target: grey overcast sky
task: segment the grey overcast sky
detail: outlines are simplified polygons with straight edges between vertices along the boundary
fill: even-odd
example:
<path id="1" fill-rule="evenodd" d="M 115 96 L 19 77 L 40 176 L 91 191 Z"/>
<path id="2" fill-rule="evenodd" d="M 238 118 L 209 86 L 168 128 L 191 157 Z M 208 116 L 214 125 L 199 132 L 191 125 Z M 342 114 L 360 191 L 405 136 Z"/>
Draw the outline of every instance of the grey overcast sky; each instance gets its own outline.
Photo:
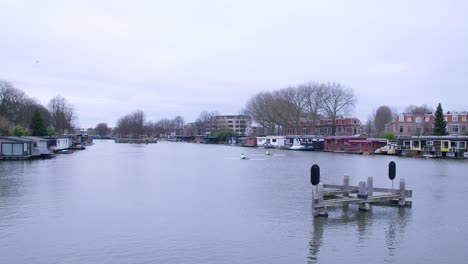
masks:
<path id="1" fill-rule="evenodd" d="M 138 109 L 144 110 L 150 120 L 181 115 L 189 122 L 194 121 L 202 110 L 216 110 L 223 114 L 238 114 L 250 96 L 260 91 L 277 89 L 309 81 L 336 81 L 354 89 L 359 101 L 353 114 L 364 122 L 379 105 L 386 104 L 401 112 L 409 104 L 427 104 L 434 107 L 440 101 L 445 110 L 468 111 L 468 1 L 381 1 L 315 0 L 261 1 L 250 0 L 222 1 L 178 1 L 133 1 L 0 0 L 0 78 L 13 82 L 15 86 L 45 104 L 57 94 L 64 96 L 77 107 L 80 127 L 94 127 L 98 122 L 107 121 L 112 127 L 119 117 Z"/>

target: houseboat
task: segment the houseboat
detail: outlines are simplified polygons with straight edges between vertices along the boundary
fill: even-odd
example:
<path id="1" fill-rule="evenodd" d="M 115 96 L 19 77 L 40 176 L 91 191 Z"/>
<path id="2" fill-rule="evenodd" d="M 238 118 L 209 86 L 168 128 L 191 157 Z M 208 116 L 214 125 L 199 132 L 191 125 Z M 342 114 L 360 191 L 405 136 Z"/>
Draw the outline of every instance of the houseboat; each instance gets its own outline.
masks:
<path id="1" fill-rule="evenodd" d="M 257 138 L 255 137 L 247 137 L 244 144 L 243 145 L 243 146 L 248 147 L 257 147 Z"/>
<path id="2" fill-rule="evenodd" d="M 46 138 L 40 137 L 31 136 L 27 136 L 22 138 L 27 139 L 33 141 L 32 148 L 32 154 L 36 156 L 38 156 L 42 158 L 52 158 L 55 156 L 53 152 L 50 148 L 51 148 L 51 146 L 54 142 L 54 140 Z"/>
<path id="3" fill-rule="evenodd" d="M 25 138 L 19 137 L 0 137 L 0 160 L 13 159 L 29 159 L 34 157 L 33 153 L 32 153 L 34 141 Z"/>
<path id="4" fill-rule="evenodd" d="M 398 146 L 397 151 L 399 155 L 408 156 L 435 157 L 463 158 L 468 150 L 467 148 L 468 136 L 411 136 L 413 137 L 399 138 L 398 141 Z"/>
<path id="5" fill-rule="evenodd" d="M 387 145 L 387 140 L 378 138 L 368 138 L 357 136 L 329 136 L 325 137 L 325 141 L 324 150 L 331 152 L 351 153 L 362 154 L 374 154 L 375 150 L 384 146 Z"/>
<path id="6" fill-rule="evenodd" d="M 194 137 L 194 141 L 195 143 L 210 144 L 218 144 L 218 138 L 213 136 L 205 135 L 198 135 Z"/>
<path id="7" fill-rule="evenodd" d="M 285 144 L 287 148 L 287 149 L 294 150 L 310 151 L 315 150 L 323 150 L 324 148 L 324 138 L 320 136 L 308 135 L 289 135 L 291 136 L 286 136 L 286 139 Z"/>
<path id="8" fill-rule="evenodd" d="M 258 147 L 271 148 L 281 148 L 285 147 L 285 143 L 286 139 L 284 136 L 268 136 L 264 137 L 257 137 L 257 145 Z"/>
<path id="9" fill-rule="evenodd" d="M 72 138 L 68 137 L 59 137 L 57 138 L 50 138 L 52 141 L 50 145 L 50 150 L 56 153 L 62 153 L 66 152 L 72 147 L 73 141 L 72 143 Z"/>

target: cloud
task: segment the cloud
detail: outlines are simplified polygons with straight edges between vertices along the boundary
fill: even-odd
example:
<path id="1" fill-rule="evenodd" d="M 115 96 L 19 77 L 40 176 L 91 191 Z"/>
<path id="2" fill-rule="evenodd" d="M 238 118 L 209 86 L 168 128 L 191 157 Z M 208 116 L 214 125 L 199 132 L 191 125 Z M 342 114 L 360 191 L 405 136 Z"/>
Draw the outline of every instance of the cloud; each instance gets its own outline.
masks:
<path id="1" fill-rule="evenodd" d="M 136 109 L 143 109 L 151 119 L 180 115 L 192 122 L 202 110 L 215 110 L 227 114 L 235 114 L 243 108 L 247 99 L 259 91 L 276 89 L 308 81 L 337 81 L 353 88 L 359 96 L 355 114 L 363 120 L 380 105 L 387 104 L 402 109 L 409 104 L 430 104 L 443 99 L 446 108 L 468 108 L 462 98 L 466 98 L 468 79 L 464 71 L 468 65 L 466 18 L 463 11 L 467 4 L 459 1 L 447 1 L 442 4 L 419 1 L 393 1 L 384 3 L 372 1 L 277 1 L 131 1 L 37 1 L 7 0 L 0 2 L 0 10 L 9 10 L 0 16 L 0 34 L 5 41 L 0 41 L 0 77 L 13 81 L 15 85 L 46 104 L 55 94 L 61 94 L 74 104 L 79 112 L 80 124 L 85 128 L 107 120 L 112 126 L 120 116 Z"/>

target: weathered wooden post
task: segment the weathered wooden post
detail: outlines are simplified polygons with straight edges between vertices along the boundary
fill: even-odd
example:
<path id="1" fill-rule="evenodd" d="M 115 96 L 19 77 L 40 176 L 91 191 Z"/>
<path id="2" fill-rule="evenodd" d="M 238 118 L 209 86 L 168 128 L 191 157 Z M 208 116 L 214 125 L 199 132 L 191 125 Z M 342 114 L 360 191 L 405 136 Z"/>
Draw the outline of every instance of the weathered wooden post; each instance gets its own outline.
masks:
<path id="1" fill-rule="evenodd" d="M 367 182 L 367 195 L 369 196 L 373 196 L 373 177 L 368 177 Z"/>
<path id="2" fill-rule="evenodd" d="M 399 206 L 405 206 L 406 202 L 406 186 L 405 179 L 400 179 L 399 190 L 399 195 L 400 195 L 398 203 Z"/>
<path id="3" fill-rule="evenodd" d="M 327 217 L 328 215 L 328 211 L 326 207 L 326 206 L 323 205 L 324 199 L 324 188 L 322 183 L 319 183 L 318 186 L 318 203 L 315 205 L 318 206 L 314 208 L 314 216 L 323 216 Z"/>
<path id="4" fill-rule="evenodd" d="M 349 177 L 348 175 L 344 175 L 343 187 L 343 191 L 349 191 Z M 350 192 L 344 194 L 345 197 L 349 197 L 349 193 Z"/>
<path id="5" fill-rule="evenodd" d="M 328 212 L 326 207 L 323 205 L 324 199 L 324 189 L 323 184 L 320 183 L 320 169 L 318 165 L 314 164 L 311 168 L 311 182 L 313 186 L 313 208 L 314 216 L 328 216 Z"/>
<path id="6" fill-rule="evenodd" d="M 368 197 L 366 185 L 366 182 L 362 181 L 360 181 L 359 184 L 359 189 L 358 198 L 365 200 L 367 200 Z M 367 203 L 360 203 L 359 206 L 359 210 L 369 211 L 370 207 L 369 203 L 365 202 Z"/>

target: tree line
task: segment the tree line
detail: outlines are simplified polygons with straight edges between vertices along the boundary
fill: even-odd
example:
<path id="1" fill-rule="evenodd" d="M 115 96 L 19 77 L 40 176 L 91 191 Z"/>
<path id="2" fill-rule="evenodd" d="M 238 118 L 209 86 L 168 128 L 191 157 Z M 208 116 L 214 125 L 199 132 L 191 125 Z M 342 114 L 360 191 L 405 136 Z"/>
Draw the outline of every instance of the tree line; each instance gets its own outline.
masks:
<path id="1" fill-rule="evenodd" d="M 74 106 L 63 97 L 58 95 L 50 100 L 47 107 L 43 105 L 36 99 L 30 97 L 21 90 L 15 87 L 11 82 L 4 80 L 0 80 L 0 135 L 15 135 L 20 136 L 25 135 L 42 136 L 60 134 L 72 133 L 76 127 L 77 118 Z"/>
<path id="2" fill-rule="evenodd" d="M 312 121 L 315 126 L 316 120 L 324 118 L 330 119 L 330 123 L 332 128 L 332 134 L 336 133 L 336 119 L 341 116 L 347 115 L 353 111 L 356 101 L 356 97 L 353 90 L 335 82 L 322 83 L 312 82 L 308 82 L 296 86 L 292 86 L 278 90 L 261 92 L 251 97 L 246 104 L 245 111 L 255 121 L 263 127 L 269 130 L 270 135 L 277 129 L 284 130 L 293 120 L 293 125 L 297 133 L 299 128 L 301 119 L 305 118 Z"/>
<path id="3" fill-rule="evenodd" d="M 121 137 L 135 138 L 146 137 L 158 137 L 162 135 L 166 136 L 173 132 L 179 132 L 183 130 L 185 125 L 184 117 L 178 116 L 172 119 L 163 118 L 155 122 L 151 121 L 146 121 L 146 117 L 145 113 L 141 110 L 136 110 L 136 111 L 121 117 L 117 122 L 114 132 L 114 135 Z"/>

